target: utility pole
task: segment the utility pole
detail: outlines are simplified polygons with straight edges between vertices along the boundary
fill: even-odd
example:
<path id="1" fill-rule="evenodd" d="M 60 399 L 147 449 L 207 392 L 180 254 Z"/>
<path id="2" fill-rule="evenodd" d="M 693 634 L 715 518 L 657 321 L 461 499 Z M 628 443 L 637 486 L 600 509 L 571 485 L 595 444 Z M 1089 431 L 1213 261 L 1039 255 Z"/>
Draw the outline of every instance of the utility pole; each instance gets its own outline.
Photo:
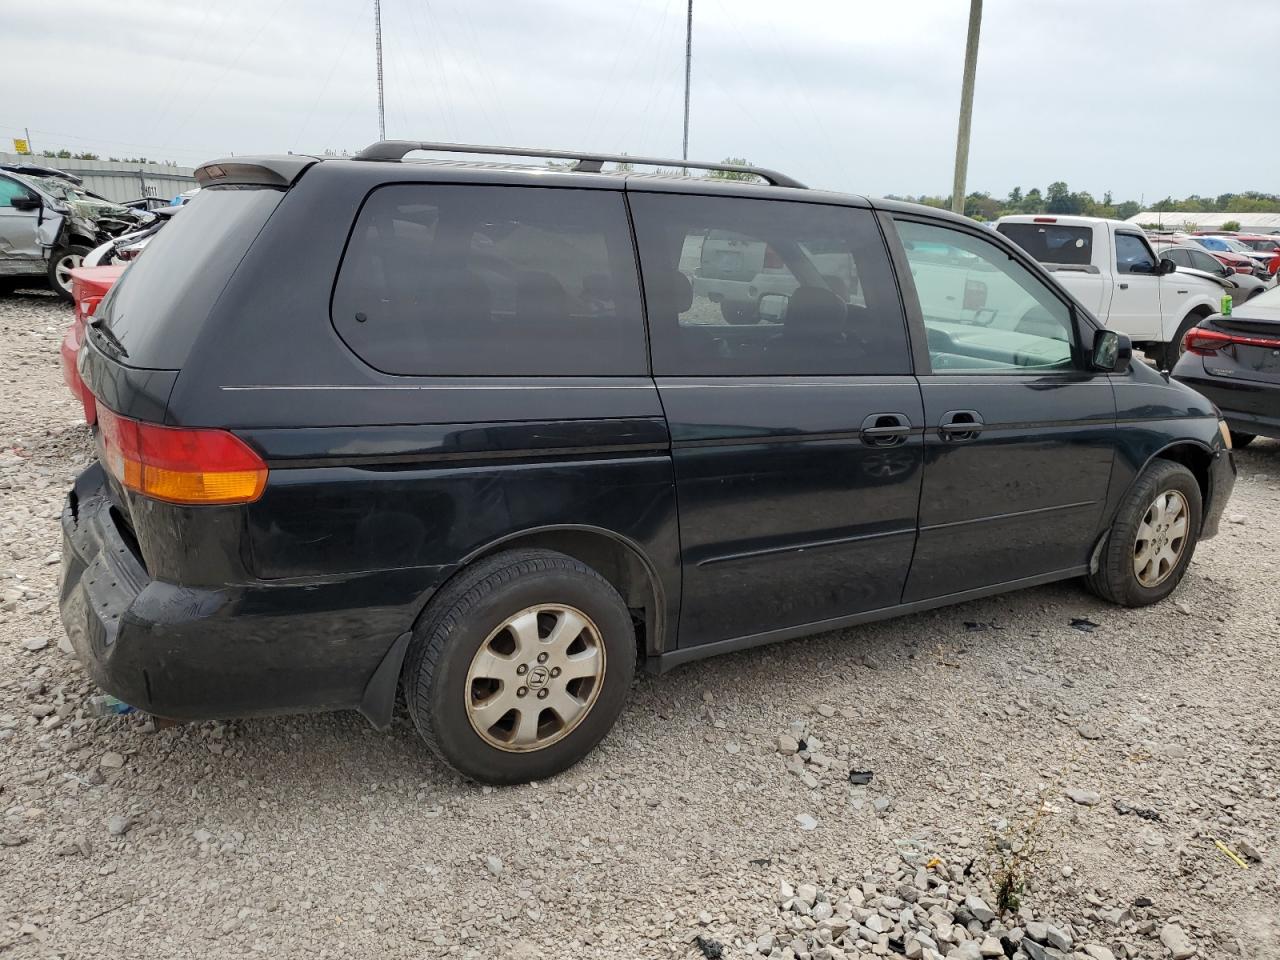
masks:
<path id="1" fill-rule="evenodd" d="M 693 0 L 688 0 L 687 10 L 685 71 L 683 134 L 682 159 L 687 161 L 688 155 L 690 112 L 691 57 L 693 14 Z M 686 176 L 689 170 L 684 168 L 683 172 Z"/>
<path id="2" fill-rule="evenodd" d="M 976 66 L 982 11 L 982 0 L 971 0 L 963 78 L 952 197 L 952 211 L 963 215 L 965 205 L 967 170 Z"/>
<path id="3" fill-rule="evenodd" d="M 374 0 L 375 14 L 375 34 L 377 73 L 378 107 L 378 120 L 379 140 L 385 140 L 385 114 L 381 17 L 381 0 Z"/>

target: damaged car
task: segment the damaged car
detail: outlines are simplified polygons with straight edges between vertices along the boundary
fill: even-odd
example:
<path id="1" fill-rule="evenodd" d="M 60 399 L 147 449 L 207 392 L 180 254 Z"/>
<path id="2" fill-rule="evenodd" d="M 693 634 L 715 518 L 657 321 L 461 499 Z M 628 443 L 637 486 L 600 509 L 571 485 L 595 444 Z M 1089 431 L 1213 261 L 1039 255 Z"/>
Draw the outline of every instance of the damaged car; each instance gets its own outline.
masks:
<path id="1" fill-rule="evenodd" d="M 85 192 L 79 179 L 64 172 L 28 164 L 0 165 L 0 284 L 12 285 L 37 278 L 45 279 L 53 291 L 68 301 L 72 298 L 71 270 L 80 265 L 88 252 L 108 240 L 149 223 L 154 215 L 131 209 Z"/>

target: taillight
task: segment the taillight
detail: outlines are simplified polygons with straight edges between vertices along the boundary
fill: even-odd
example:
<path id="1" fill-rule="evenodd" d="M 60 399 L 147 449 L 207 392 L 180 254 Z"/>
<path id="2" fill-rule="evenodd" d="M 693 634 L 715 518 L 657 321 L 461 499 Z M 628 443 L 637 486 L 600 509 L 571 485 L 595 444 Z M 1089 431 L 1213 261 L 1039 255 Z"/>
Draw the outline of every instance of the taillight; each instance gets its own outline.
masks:
<path id="1" fill-rule="evenodd" d="M 106 467 L 126 488 L 152 498 L 178 504 L 231 504 L 252 502 L 260 497 L 266 484 L 268 469 L 264 461 L 242 440 L 226 430 L 201 428 L 193 429 L 162 426 L 129 419 L 99 405 L 97 412 L 103 458 Z"/>
<path id="2" fill-rule="evenodd" d="M 1185 350 L 1202 356 L 1215 356 L 1219 350 L 1236 345 L 1256 346 L 1271 349 L 1280 349 L 1280 339 L 1268 337 L 1227 333 L 1210 328 L 1194 327 L 1184 336 L 1183 343 Z"/>

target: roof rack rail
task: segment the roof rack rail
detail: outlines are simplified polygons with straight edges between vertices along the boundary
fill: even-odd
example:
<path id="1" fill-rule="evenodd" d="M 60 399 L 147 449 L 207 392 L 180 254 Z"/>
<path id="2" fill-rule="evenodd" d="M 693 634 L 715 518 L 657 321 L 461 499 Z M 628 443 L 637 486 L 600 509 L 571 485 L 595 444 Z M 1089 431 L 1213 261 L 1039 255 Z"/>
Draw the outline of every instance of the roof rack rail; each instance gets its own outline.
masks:
<path id="1" fill-rule="evenodd" d="M 398 161 L 412 151 L 422 151 L 561 159 L 577 161 L 572 169 L 585 172 L 599 172 L 605 162 L 610 162 L 673 167 L 752 174 L 775 186 L 804 189 L 804 184 L 782 173 L 765 168 L 746 165 L 692 161 L 680 159 L 644 157 L 624 154 L 604 154 L 562 150 L 399 140 L 385 140 L 371 144 L 352 158 L 359 160 Z"/>

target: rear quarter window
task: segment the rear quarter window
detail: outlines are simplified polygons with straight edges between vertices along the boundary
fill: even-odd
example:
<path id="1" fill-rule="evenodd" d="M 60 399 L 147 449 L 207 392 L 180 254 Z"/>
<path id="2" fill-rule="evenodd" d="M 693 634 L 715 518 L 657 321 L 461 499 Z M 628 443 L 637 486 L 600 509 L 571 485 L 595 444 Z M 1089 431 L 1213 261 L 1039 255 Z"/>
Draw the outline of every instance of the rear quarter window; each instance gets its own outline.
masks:
<path id="1" fill-rule="evenodd" d="M 600 376 L 641 375 L 647 372 L 647 354 L 635 262 L 622 194 L 613 191 L 430 184 L 392 184 L 375 189 L 359 212 L 336 280 L 331 309 L 333 324 L 347 345 L 370 366 L 391 374 L 493 376 Z"/>
<path id="2" fill-rule="evenodd" d="M 225 285 L 284 194 L 271 188 L 212 187 L 202 191 L 164 226 L 111 290 L 95 314 L 128 351 L 121 361 L 128 366 L 158 369 L 180 369 Z"/>

